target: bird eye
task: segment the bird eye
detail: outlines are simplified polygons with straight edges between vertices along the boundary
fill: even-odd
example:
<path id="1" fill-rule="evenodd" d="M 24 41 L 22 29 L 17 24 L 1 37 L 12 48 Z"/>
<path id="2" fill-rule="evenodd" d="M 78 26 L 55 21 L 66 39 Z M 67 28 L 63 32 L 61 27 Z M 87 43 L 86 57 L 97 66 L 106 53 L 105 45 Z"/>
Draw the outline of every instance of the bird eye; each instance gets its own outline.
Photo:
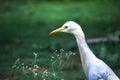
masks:
<path id="1" fill-rule="evenodd" d="M 69 27 L 67 26 L 63 27 L 66 29 Z"/>

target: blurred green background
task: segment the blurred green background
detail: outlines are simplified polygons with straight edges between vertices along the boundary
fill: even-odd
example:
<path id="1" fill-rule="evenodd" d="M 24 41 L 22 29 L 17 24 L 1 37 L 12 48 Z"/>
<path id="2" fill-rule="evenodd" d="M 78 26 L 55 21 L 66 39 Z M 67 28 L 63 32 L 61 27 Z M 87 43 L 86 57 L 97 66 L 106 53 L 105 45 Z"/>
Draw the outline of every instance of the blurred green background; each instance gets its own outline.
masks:
<path id="1" fill-rule="evenodd" d="M 72 58 L 71 58 L 70 62 L 74 62 L 72 64 L 67 66 L 67 69 L 63 69 L 64 76 L 61 76 L 66 80 L 85 80 L 85 76 L 82 69 L 77 46 L 74 38 L 73 35 L 67 34 L 59 33 L 55 35 L 49 35 L 50 31 L 62 26 L 66 21 L 68 21 L 72 20 L 80 24 L 82 27 L 85 33 L 87 40 L 88 38 L 103 37 L 118 37 L 120 40 L 120 1 L 118 0 L 59 0 L 7 0 L 0 0 L 0 80 L 35 80 L 29 75 L 23 75 L 19 73 L 16 73 L 11 67 L 14 63 L 14 62 L 17 58 L 21 58 L 23 61 L 28 63 L 33 60 L 33 52 L 37 52 L 38 54 L 38 65 L 42 68 L 44 68 L 51 69 L 50 62 L 50 58 L 52 54 L 55 50 L 63 49 L 66 51 L 71 51 L 76 53 L 76 55 Z M 88 43 L 91 49 L 95 54 L 98 57 L 108 64 L 115 72 L 120 78 L 120 42 L 118 41 L 108 41 L 106 42 L 92 43 Z M 38 80 L 40 80 L 39 77 Z"/>

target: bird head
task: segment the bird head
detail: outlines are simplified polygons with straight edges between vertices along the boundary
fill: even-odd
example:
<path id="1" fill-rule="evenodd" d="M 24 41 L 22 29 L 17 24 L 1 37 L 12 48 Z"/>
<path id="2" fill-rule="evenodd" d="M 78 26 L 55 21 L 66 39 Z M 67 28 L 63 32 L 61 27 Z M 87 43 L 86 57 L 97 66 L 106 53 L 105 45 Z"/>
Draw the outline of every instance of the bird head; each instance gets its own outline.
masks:
<path id="1" fill-rule="evenodd" d="M 82 36 L 80 37 L 85 38 L 84 34 L 80 26 L 80 25 L 73 21 L 69 21 L 67 22 L 61 27 L 50 32 L 50 34 L 54 34 L 58 32 L 61 32 L 70 33 L 76 36 Z"/>

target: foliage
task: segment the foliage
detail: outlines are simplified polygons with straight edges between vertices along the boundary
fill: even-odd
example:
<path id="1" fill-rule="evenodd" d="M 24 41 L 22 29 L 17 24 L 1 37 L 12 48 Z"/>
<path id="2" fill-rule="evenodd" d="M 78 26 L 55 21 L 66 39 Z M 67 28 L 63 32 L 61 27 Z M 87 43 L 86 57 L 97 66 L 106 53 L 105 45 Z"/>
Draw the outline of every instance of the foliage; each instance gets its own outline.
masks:
<path id="1" fill-rule="evenodd" d="M 51 66 L 51 68 L 52 70 L 45 69 L 45 70 L 41 72 L 39 70 L 40 68 L 37 64 L 37 58 L 38 54 L 36 53 L 32 53 L 34 54 L 34 58 L 32 64 L 27 65 L 23 62 L 20 61 L 20 58 L 17 59 L 12 67 L 16 72 L 15 71 L 16 75 L 18 73 L 25 74 L 23 75 L 28 74 L 26 75 L 30 74 L 33 74 L 35 79 L 38 78 L 38 79 L 47 80 L 59 80 L 57 79 L 61 80 L 65 80 L 62 78 L 64 77 L 63 74 L 62 68 L 63 70 L 66 64 L 67 64 L 70 59 L 71 55 L 72 56 L 76 54 L 71 52 L 71 51 L 67 53 L 63 51 L 65 50 L 61 49 L 59 53 L 57 50 L 53 53 L 53 55 L 50 60 Z M 38 77 L 39 75 L 39 79 Z"/>

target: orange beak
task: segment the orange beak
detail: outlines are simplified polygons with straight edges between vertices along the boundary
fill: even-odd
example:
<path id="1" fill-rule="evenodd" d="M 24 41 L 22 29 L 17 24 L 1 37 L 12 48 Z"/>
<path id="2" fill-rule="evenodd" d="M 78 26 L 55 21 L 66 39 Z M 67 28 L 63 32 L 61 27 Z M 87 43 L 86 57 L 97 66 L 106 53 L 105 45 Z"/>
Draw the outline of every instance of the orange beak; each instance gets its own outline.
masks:
<path id="1" fill-rule="evenodd" d="M 63 30 L 65 29 L 61 27 L 61 28 L 56 29 L 50 32 L 51 35 L 62 31 Z"/>

